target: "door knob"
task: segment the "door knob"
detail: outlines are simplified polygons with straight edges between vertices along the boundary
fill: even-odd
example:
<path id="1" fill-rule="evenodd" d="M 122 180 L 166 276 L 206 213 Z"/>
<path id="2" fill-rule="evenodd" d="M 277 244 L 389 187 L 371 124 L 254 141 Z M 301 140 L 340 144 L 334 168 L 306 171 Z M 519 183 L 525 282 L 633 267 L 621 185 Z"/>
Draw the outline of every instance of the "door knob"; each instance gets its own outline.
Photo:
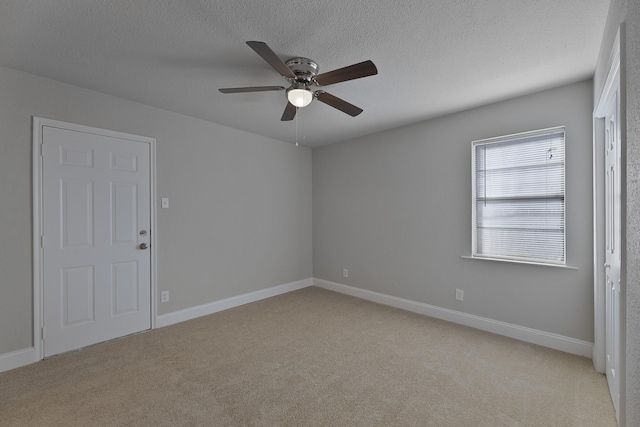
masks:
<path id="1" fill-rule="evenodd" d="M 140 249 L 145 250 L 149 247 L 148 246 L 146 243 L 141 243 L 139 246 Z"/>

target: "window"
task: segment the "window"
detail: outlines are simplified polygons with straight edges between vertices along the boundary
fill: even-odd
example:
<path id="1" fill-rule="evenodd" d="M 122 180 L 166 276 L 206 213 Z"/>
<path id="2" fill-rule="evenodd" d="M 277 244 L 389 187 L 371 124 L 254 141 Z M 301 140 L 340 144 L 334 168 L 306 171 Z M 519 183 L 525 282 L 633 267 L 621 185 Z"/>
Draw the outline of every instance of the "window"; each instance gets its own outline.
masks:
<path id="1" fill-rule="evenodd" d="M 565 130 L 565 126 L 476 141 L 472 143 L 473 218 L 472 257 L 489 258 L 551 264 L 565 264 Z"/>

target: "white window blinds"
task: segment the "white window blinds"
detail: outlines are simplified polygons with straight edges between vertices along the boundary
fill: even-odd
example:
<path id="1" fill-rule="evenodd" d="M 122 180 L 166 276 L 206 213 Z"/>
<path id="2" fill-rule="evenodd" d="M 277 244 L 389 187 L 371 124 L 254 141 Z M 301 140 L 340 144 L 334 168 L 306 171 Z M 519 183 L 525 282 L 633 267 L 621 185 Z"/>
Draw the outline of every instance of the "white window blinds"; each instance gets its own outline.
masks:
<path id="1" fill-rule="evenodd" d="M 473 194 L 473 226 L 472 253 L 474 257 L 500 258 L 544 263 L 565 264 L 565 127 L 547 129 L 472 142 Z"/>

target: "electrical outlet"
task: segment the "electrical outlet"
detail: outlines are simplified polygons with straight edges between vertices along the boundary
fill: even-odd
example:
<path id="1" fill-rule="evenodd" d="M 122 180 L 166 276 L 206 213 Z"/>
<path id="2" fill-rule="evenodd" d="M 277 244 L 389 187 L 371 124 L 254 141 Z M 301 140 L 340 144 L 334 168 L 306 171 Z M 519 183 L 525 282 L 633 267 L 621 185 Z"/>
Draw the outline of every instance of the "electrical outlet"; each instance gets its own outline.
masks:
<path id="1" fill-rule="evenodd" d="M 463 301 L 464 297 L 464 291 L 460 289 L 456 289 L 455 295 L 455 299 L 459 301 Z"/>
<path id="2" fill-rule="evenodd" d="M 169 302 L 170 298 L 170 294 L 168 290 L 161 292 L 161 301 L 162 303 Z"/>
<path id="3" fill-rule="evenodd" d="M 348 269 L 344 268 L 343 271 L 342 275 L 343 275 L 344 278 L 348 278 Z"/>

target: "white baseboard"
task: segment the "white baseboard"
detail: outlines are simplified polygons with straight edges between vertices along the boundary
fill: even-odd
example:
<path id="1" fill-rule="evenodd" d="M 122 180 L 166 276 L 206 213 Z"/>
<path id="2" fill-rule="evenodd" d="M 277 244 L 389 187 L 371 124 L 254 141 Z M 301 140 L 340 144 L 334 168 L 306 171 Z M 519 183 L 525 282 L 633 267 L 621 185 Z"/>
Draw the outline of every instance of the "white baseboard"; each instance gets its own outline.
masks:
<path id="1" fill-rule="evenodd" d="M 280 285 L 265 289 L 244 294 L 213 302 L 158 316 L 156 322 L 156 327 L 163 327 L 178 323 L 232 308 L 271 297 L 304 288 L 313 285 L 313 279 L 309 278 L 302 280 Z"/>
<path id="2" fill-rule="evenodd" d="M 35 359 L 35 349 L 32 347 L 23 349 L 11 352 L 10 353 L 0 354 L 0 372 L 6 371 L 34 363 Z"/>
<path id="3" fill-rule="evenodd" d="M 359 298 L 394 307 L 482 330 L 569 353 L 591 358 L 592 356 L 593 343 L 517 325 L 465 313 L 371 291 L 345 285 L 320 279 L 314 278 L 313 282 L 314 286 L 353 296 Z"/>
<path id="4" fill-rule="evenodd" d="M 170 325 L 214 313 L 246 304 L 307 287 L 313 286 L 313 279 L 309 278 L 300 281 L 288 283 L 257 291 L 240 295 L 217 301 L 162 315 L 157 317 L 156 326 L 157 328 Z M 4 354 L 0 354 L 0 372 L 6 371 L 37 362 L 35 358 L 35 348 L 32 347 Z"/>
<path id="5" fill-rule="evenodd" d="M 157 317 L 156 327 L 162 327 L 203 316 L 300 289 L 311 286 L 315 286 L 390 306 L 448 321 L 554 349 L 590 358 L 592 357 L 593 343 L 560 335 L 520 326 L 435 306 L 349 286 L 316 278 L 309 278 L 302 280 L 240 295 L 174 312 L 163 315 Z M 35 349 L 32 347 L 0 355 L 0 372 L 6 371 L 30 364 L 35 362 Z"/>

